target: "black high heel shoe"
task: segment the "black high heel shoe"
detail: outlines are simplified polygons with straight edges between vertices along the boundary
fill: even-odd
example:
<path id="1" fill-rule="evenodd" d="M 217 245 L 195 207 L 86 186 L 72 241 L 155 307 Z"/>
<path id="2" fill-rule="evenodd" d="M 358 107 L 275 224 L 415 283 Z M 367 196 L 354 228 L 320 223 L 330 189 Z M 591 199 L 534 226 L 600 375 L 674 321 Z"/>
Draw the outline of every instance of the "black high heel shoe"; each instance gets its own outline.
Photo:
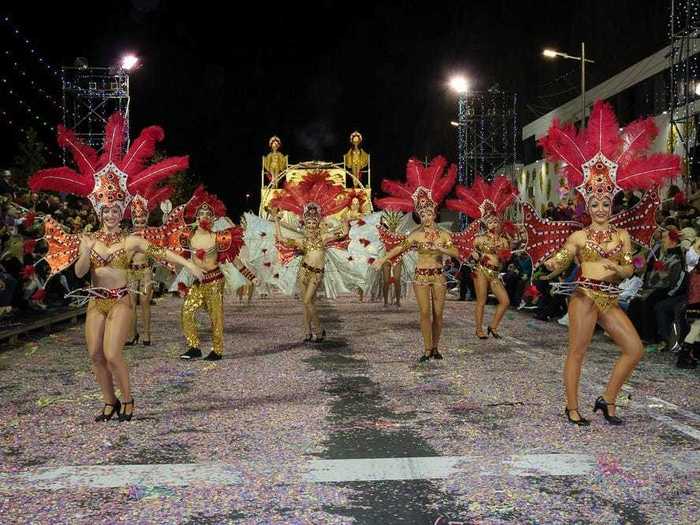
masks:
<path id="1" fill-rule="evenodd" d="M 484 334 L 482 330 L 478 330 L 480 331 L 476 331 L 475 335 L 480 339 L 488 339 L 488 336 Z"/>
<path id="2" fill-rule="evenodd" d="M 311 341 L 315 343 L 319 343 L 325 340 L 326 332 L 324 328 L 320 336 L 314 336 L 312 340 Z"/>
<path id="3" fill-rule="evenodd" d="M 136 344 L 139 340 L 139 335 L 137 332 L 135 336 L 131 341 L 128 341 L 123 344 L 126 346 L 131 346 Z"/>
<path id="4" fill-rule="evenodd" d="M 610 415 L 608 410 L 608 406 L 615 406 L 615 403 L 610 403 L 606 402 L 604 398 L 601 396 L 596 399 L 594 407 L 594 414 L 600 409 L 603 413 L 604 417 L 609 424 L 614 425 L 620 425 L 624 422 L 620 418 L 614 415 Z"/>
<path id="5" fill-rule="evenodd" d="M 118 414 L 121 407 L 121 402 L 117 399 L 115 403 L 111 404 L 105 403 L 103 410 L 99 415 L 95 417 L 95 422 L 108 421 L 116 414 L 114 413 Z M 105 414 L 104 409 L 107 407 L 112 407 L 112 411 L 108 414 Z"/>
<path id="6" fill-rule="evenodd" d="M 487 329 L 488 334 L 495 338 L 496 339 L 501 339 L 502 337 L 497 333 L 489 326 Z"/>
<path id="7" fill-rule="evenodd" d="M 303 342 L 311 342 L 313 339 L 313 334 L 309 333 L 303 340 Z"/>
<path id="8" fill-rule="evenodd" d="M 574 412 L 578 412 L 578 409 L 571 409 L 565 408 L 565 415 L 566 415 L 569 422 L 579 426 L 588 426 L 590 425 L 590 421 L 584 418 L 579 414 L 579 418 L 578 420 L 572 419 L 570 413 L 576 411 Z"/>
<path id="9" fill-rule="evenodd" d="M 148 340 L 144 339 L 141 342 L 143 346 L 149 346 L 151 345 L 151 341 L 149 338 Z"/>
<path id="10" fill-rule="evenodd" d="M 124 407 L 124 412 L 120 412 L 119 411 L 118 418 L 120 422 L 126 421 L 130 421 L 132 419 L 133 413 L 134 404 L 134 400 L 132 397 L 131 401 L 124 402 L 122 406 Z M 126 406 L 128 405 L 132 405 L 132 412 L 128 414 L 126 414 Z"/>
<path id="11" fill-rule="evenodd" d="M 432 350 L 430 354 L 425 354 L 425 353 L 419 358 L 418 362 L 421 363 L 429 361 L 429 360 L 432 355 Z"/>
<path id="12" fill-rule="evenodd" d="M 443 358 L 443 357 L 437 349 L 438 348 L 433 348 L 435 349 L 432 349 L 431 355 L 430 357 L 437 360 L 442 360 Z"/>

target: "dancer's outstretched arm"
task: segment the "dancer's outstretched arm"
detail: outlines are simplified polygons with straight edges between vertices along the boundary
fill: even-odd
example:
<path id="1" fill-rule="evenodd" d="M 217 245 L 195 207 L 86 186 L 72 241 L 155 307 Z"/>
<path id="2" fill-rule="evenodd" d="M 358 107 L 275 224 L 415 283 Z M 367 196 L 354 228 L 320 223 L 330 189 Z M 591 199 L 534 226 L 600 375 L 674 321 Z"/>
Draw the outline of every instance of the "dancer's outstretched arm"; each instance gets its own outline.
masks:
<path id="1" fill-rule="evenodd" d="M 416 241 L 415 234 L 411 233 L 406 239 L 383 256 L 378 258 L 372 263 L 372 267 L 376 270 L 380 269 L 386 261 L 390 260 L 406 251 L 411 248 Z"/>
<path id="2" fill-rule="evenodd" d="M 568 268 L 576 256 L 580 242 L 581 235 L 585 235 L 580 230 L 571 234 L 568 238 L 563 248 L 558 252 L 543 263 L 545 267 L 553 273 L 547 277 L 553 278 L 560 274 Z"/>
<path id="3" fill-rule="evenodd" d="M 204 275 L 202 270 L 190 260 L 188 260 L 167 249 L 159 247 L 150 243 L 141 237 L 130 235 L 127 239 L 125 244 L 128 251 L 143 253 L 149 257 L 164 260 L 174 265 L 182 266 L 188 269 L 197 280 L 202 280 Z"/>

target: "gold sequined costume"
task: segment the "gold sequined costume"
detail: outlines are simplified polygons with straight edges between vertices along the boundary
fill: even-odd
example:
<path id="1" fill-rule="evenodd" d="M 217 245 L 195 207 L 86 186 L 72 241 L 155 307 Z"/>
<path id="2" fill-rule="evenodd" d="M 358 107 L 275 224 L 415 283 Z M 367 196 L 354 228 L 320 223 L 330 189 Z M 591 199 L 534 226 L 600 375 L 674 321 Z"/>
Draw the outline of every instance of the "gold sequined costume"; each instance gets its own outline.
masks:
<path id="1" fill-rule="evenodd" d="M 205 273 L 204 278 L 201 282 L 196 282 L 188 289 L 182 308 L 181 319 L 183 332 L 189 347 L 199 348 L 199 337 L 198 328 L 195 316 L 200 309 L 205 309 L 210 317 L 212 333 L 213 351 L 219 355 L 223 354 L 223 294 L 225 285 L 224 274 L 218 269 Z"/>

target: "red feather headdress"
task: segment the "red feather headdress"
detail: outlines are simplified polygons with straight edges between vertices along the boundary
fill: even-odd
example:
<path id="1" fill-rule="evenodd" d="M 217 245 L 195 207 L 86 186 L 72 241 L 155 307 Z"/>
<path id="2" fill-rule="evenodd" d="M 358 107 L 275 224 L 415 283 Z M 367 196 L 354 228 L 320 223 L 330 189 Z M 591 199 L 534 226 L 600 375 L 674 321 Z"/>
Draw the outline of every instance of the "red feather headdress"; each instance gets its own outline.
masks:
<path id="1" fill-rule="evenodd" d="M 389 196 L 374 200 L 378 208 L 398 211 L 411 212 L 427 207 L 435 208 L 440 205 L 452 188 L 456 180 L 456 166 L 452 163 L 444 174 L 448 162 L 443 156 L 437 156 L 426 166 L 420 161 L 414 158 L 409 159 L 406 171 L 406 182 L 399 182 L 387 179 L 382 180 L 381 187 Z"/>
<path id="2" fill-rule="evenodd" d="M 285 184 L 282 194 L 271 200 L 269 206 L 275 208 L 286 210 L 301 216 L 312 208 L 317 209 L 322 218 L 337 213 L 347 207 L 352 198 L 342 186 L 334 184 L 327 171 L 319 171 L 306 176 L 301 182 Z"/>
<path id="3" fill-rule="evenodd" d="M 620 190 L 648 189 L 660 186 L 664 181 L 679 174 L 681 167 L 680 156 L 658 153 L 647 156 L 646 152 L 658 132 L 652 118 L 640 119 L 620 130 L 615 114 L 609 104 L 599 100 L 594 103 L 587 127 L 577 132 L 573 124 L 560 125 L 558 119 L 554 120 L 546 136 L 542 137 L 539 142 L 548 160 L 566 162 L 564 172 L 570 185 L 580 192 L 587 204 L 591 197 L 612 199 Z"/>
<path id="4" fill-rule="evenodd" d="M 149 187 L 141 194 L 134 195 L 129 208 L 126 213 L 133 220 L 137 218 L 147 218 L 150 213 L 163 201 L 170 198 L 173 192 L 172 188 L 167 186 L 159 187 L 154 185 Z"/>
<path id="5" fill-rule="evenodd" d="M 467 187 L 460 185 L 456 186 L 457 199 L 448 199 L 445 204 L 449 209 L 464 213 L 473 219 L 484 218 L 493 214 L 500 216 L 512 203 L 518 194 L 508 179 L 504 176 L 497 176 L 492 183 L 485 182 L 481 177 L 477 177 L 471 187 Z"/>
<path id="6" fill-rule="evenodd" d="M 187 202 L 185 210 L 185 217 L 189 219 L 194 219 L 198 211 L 202 206 L 206 206 L 210 208 L 216 218 L 226 216 L 226 208 L 224 204 L 216 195 L 206 192 L 201 184 L 196 189 L 191 199 Z"/>
<path id="7" fill-rule="evenodd" d="M 124 155 L 123 146 L 125 136 L 125 120 L 122 114 L 116 113 L 109 118 L 106 126 L 103 149 L 101 154 L 78 139 L 74 132 L 58 125 L 58 144 L 70 150 L 79 171 L 64 167 L 40 170 L 29 179 L 29 186 L 33 191 L 48 190 L 68 193 L 89 198 L 99 218 L 103 206 L 119 206 L 123 216 L 134 195 L 144 192 L 149 187 L 188 167 L 188 157 L 169 157 L 146 167 L 147 161 L 154 155 L 156 146 L 164 137 L 164 130 L 156 125 L 144 129 Z"/>

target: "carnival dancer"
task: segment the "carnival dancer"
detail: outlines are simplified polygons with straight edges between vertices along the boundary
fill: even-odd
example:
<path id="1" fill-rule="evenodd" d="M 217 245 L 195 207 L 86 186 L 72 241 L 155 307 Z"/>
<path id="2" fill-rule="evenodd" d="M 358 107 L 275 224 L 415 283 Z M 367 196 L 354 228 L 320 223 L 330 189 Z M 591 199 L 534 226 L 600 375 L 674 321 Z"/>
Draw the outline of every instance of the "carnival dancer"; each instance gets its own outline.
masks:
<path id="1" fill-rule="evenodd" d="M 242 229 L 234 225 L 226 215 L 226 208 L 222 201 L 199 186 L 185 207 L 185 218 L 196 221 L 194 225 L 181 234 L 179 242 L 183 250 L 189 252 L 195 265 L 205 273 L 203 279 L 188 286 L 181 276 L 173 283 L 171 290 L 184 290 L 185 296 L 181 316 L 183 332 L 189 349 L 179 357 L 188 360 L 201 357 L 199 333 L 195 314 L 201 309 L 205 309 L 211 321 L 212 337 L 212 350 L 204 359 L 214 361 L 222 359 L 223 351 L 223 327 L 224 323 L 223 294 L 227 283 L 236 283 L 230 285 L 231 292 L 247 283 L 257 283 L 255 274 L 241 263 L 237 257 L 242 245 Z"/>
<path id="2" fill-rule="evenodd" d="M 342 186 L 333 183 L 327 172 L 321 171 L 308 174 L 302 182 L 285 184 L 283 193 L 269 203 L 274 219 L 274 246 L 270 242 L 268 221 L 248 216 L 246 234 L 265 241 L 249 244 L 251 262 L 264 260 L 272 254 L 276 254 L 280 263 L 274 274 L 274 284 L 288 295 L 298 295 L 304 306 L 303 324 L 306 342 L 322 342 L 327 332 L 322 328 L 316 305 L 317 291 L 322 287 L 327 298 L 334 299 L 339 293 L 348 293 L 364 286 L 363 269 L 366 265 L 366 260 L 356 260 L 347 252 L 349 224 L 347 220 L 339 223 L 331 217 L 347 207 L 351 198 Z M 303 221 L 301 230 L 282 223 L 279 210 L 285 210 L 297 216 Z"/>
<path id="3" fill-rule="evenodd" d="M 171 251 L 150 242 L 144 236 L 128 235 L 121 230 L 120 223 L 133 195 L 179 171 L 188 168 L 188 157 L 170 157 L 147 167 L 147 161 L 154 155 L 156 143 L 164 138 L 164 131 L 156 125 L 145 129 L 124 155 L 122 149 L 125 137 L 125 119 L 118 113 L 111 116 L 106 126 L 103 152 L 99 156 L 96 151 L 79 140 L 73 132 L 58 125 L 58 141 L 60 146 L 69 148 L 79 171 L 64 167 L 40 170 L 29 179 L 31 191 L 48 190 L 70 193 L 89 198 L 101 223 L 100 229 L 94 234 L 78 235 L 66 234 L 58 223 L 48 216 L 44 221 L 45 237 L 48 244 L 46 259 L 53 275 L 75 263 L 76 276 L 81 277 L 90 272 L 92 287 L 81 291 L 90 296 L 85 325 L 87 346 L 105 403 L 103 411 L 96 417 L 96 421 L 107 421 L 117 414 L 120 421 L 130 421 L 134 411 L 134 400 L 130 386 L 128 369 L 122 355 L 123 347 L 132 326 L 132 310 L 128 287 L 128 273 L 132 257 L 137 253 L 186 267 L 198 280 L 203 277 L 201 270 L 191 262 Z M 127 401 L 123 403 L 115 396 L 114 381 Z"/>
<path id="4" fill-rule="evenodd" d="M 419 226 L 412 220 L 412 214 L 389 210 L 386 210 L 370 214 L 351 224 L 349 235 L 350 241 L 348 251 L 356 260 L 366 259 L 369 263 L 365 274 L 366 283 L 365 288 L 373 301 L 383 297 L 385 309 L 392 304 L 399 308 L 401 304 L 401 299 L 405 297 L 412 283 L 417 257 L 414 251 L 408 252 L 391 261 L 386 261 L 379 272 L 370 265 L 378 257 L 385 254 L 385 247 L 379 233 L 379 227 L 393 234 L 400 234 L 407 235 Z"/>
<path id="5" fill-rule="evenodd" d="M 490 289 L 498 301 L 498 305 L 488 329 L 488 333 L 497 339 L 501 337 L 496 331 L 510 303 L 501 275 L 503 267 L 511 257 L 511 245 L 514 229 L 512 223 L 504 222 L 503 214 L 516 198 L 516 192 L 505 176 L 500 176 L 490 183 L 485 182 L 481 177 L 477 177 L 473 185 L 468 188 L 461 185 L 456 186 L 457 199 L 447 199 L 446 206 L 450 209 L 461 212 L 481 223 L 483 232 L 473 237 L 470 248 L 471 257 L 477 261 L 473 273 L 476 296 L 475 321 L 476 336 L 482 340 L 488 337 L 483 330 L 484 309 Z"/>
<path id="6" fill-rule="evenodd" d="M 382 180 L 382 190 L 391 195 L 375 201 L 377 207 L 390 210 L 409 212 L 415 211 L 421 222 L 421 226 L 407 236 L 380 228 L 380 235 L 385 245 L 386 254 L 373 262 L 374 269 L 380 270 L 387 261 L 392 261 L 413 247 L 417 250 L 418 258 L 413 279 L 413 285 L 420 312 L 420 326 L 424 344 L 424 352 L 418 362 L 425 362 L 431 358 L 438 359 L 443 358 L 439 350 L 439 345 L 443 322 L 443 315 L 446 292 L 446 280 L 443 274 L 443 257 L 459 257 L 459 252 L 453 242 L 451 233 L 436 226 L 435 221 L 438 207 L 453 187 L 456 177 L 456 167 L 452 164 L 444 175 L 447 162 L 443 157 L 436 157 L 426 166 L 415 158 L 409 159 L 406 172 L 406 183 L 401 183 L 387 179 Z"/>
<path id="7" fill-rule="evenodd" d="M 129 340 L 124 344 L 128 346 L 138 343 L 140 335 L 138 329 L 138 305 L 141 305 L 143 330 L 144 336 L 141 341 L 144 346 L 149 346 L 151 342 L 151 303 L 155 282 L 153 272 L 153 261 L 148 259 L 143 253 L 135 253 L 131 261 L 128 272 L 130 293 L 133 312 L 133 322 Z M 161 202 L 169 198 L 172 193 L 172 188 L 165 186 L 159 188 L 154 184 L 144 190 L 143 195 L 134 195 L 129 210 L 134 234 L 138 235 L 147 233 L 149 213 Z"/>
<path id="8" fill-rule="evenodd" d="M 621 355 L 615 364 L 605 391 L 595 401 L 594 412 L 601 411 L 609 424 L 618 425 L 623 422 L 616 414 L 616 400 L 621 387 L 634 370 L 643 355 L 642 343 L 632 323 L 618 304 L 619 289 L 617 283 L 633 274 L 632 243 L 648 246 L 656 228 L 655 216 L 659 205 L 658 186 L 664 181 L 680 173 L 680 160 L 678 156 L 660 153 L 647 155 L 647 150 L 658 131 L 652 118 L 638 120 L 621 129 L 611 108 L 607 103 L 596 101 L 586 129 L 577 132 L 573 125 L 562 126 L 556 119 L 540 142 L 549 160 L 566 162 L 564 170 L 570 187 L 575 187 L 584 199 L 591 224 L 585 228 L 579 223 L 541 220 L 530 205 L 524 204 L 524 216 L 527 233 L 527 249 L 535 266 L 543 262 L 552 273 L 563 272 L 576 259 L 580 265 L 580 278 L 572 283 L 552 285 L 556 292 L 571 294 L 568 307 L 569 325 L 569 348 L 564 368 L 564 381 L 566 392 L 565 414 L 571 423 L 584 426 L 591 423 L 581 415 L 578 406 L 578 391 L 580 374 L 585 355 L 597 322 L 621 349 Z M 613 200 L 618 191 L 648 189 L 639 203 L 626 211 L 612 215 Z"/>

